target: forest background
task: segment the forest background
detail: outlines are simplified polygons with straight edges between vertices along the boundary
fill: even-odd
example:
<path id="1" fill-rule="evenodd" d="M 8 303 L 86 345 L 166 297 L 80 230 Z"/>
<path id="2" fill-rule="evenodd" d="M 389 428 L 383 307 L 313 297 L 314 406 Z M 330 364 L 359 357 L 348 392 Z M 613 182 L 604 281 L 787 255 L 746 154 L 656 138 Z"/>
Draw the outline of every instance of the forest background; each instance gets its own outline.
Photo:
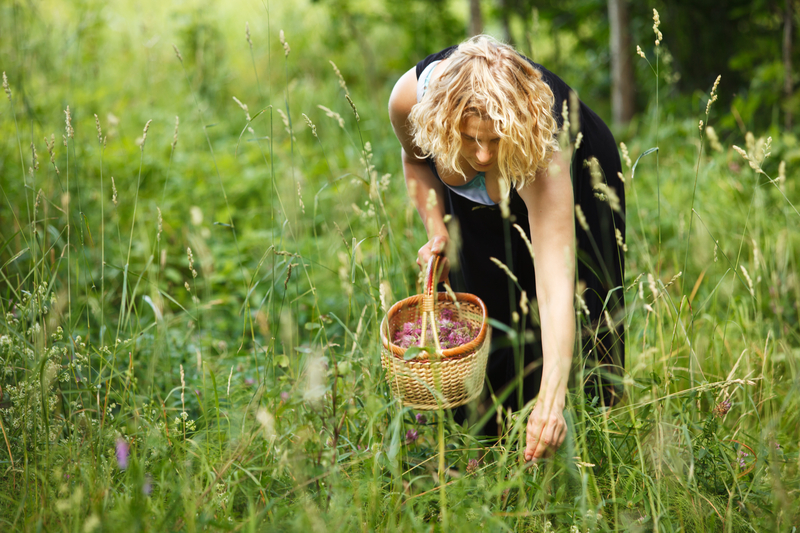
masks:
<path id="1" fill-rule="evenodd" d="M 800 525 L 800 370 L 797 175 L 800 153 L 795 125 L 798 3 L 790 1 L 411 0 L 402 2 L 353 0 L 209 2 L 0 1 L 0 63 L 6 90 L 0 117 L 0 529 L 11 531 L 383 530 L 424 531 L 463 528 L 506 531 L 795 531 Z M 391 396 L 381 373 L 378 329 L 388 304 L 420 291 L 414 258 L 426 235 L 406 195 L 398 151 L 385 108 L 396 78 L 425 56 L 482 31 L 495 35 L 559 75 L 610 125 L 622 146 L 628 203 L 626 315 L 607 318 L 628 328 L 624 402 L 610 410 L 590 401 L 574 386 L 567 413 L 571 436 L 553 460 L 534 468 L 519 461 L 526 413 L 499 413 L 507 435 L 497 442 L 482 439 L 444 413 L 405 410 Z M 523 338 L 534 309 L 513 334 Z M 576 383 L 588 375 L 576 364 Z"/>

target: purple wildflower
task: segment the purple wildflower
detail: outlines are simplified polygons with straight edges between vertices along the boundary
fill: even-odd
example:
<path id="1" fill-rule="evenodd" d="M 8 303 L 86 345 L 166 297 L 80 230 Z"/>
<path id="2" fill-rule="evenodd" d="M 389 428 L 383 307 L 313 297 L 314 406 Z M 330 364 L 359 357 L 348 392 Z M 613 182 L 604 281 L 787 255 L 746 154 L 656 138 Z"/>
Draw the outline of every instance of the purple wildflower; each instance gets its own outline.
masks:
<path id="1" fill-rule="evenodd" d="M 479 462 L 478 460 L 473 458 L 468 461 L 467 470 L 466 470 L 468 474 L 474 474 L 477 470 L 479 466 Z"/>
<path id="2" fill-rule="evenodd" d="M 289 392 L 285 391 L 280 392 L 280 396 L 281 400 L 285 402 L 288 401 L 289 397 L 290 397 Z"/>
<path id="3" fill-rule="evenodd" d="M 255 383 L 254 379 L 252 378 L 245 378 L 244 382 L 245 382 L 246 385 L 251 386 Z"/>
<path id="4" fill-rule="evenodd" d="M 438 332 L 441 348 L 446 349 L 454 348 L 466 344 L 476 337 L 479 329 L 470 323 L 455 320 L 454 312 L 450 310 L 442 310 L 439 317 Z M 421 318 L 414 322 L 407 322 L 395 332 L 393 339 L 394 343 L 403 349 L 419 344 L 421 333 Z M 432 327 L 428 323 L 426 334 L 426 341 L 432 340 Z"/>
<path id="5" fill-rule="evenodd" d="M 745 457 L 749 457 L 750 454 L 744 451 L 740 450 L 738 453 L 738 462 L 740 467 L 743 468 L 746 466 Z"/>
<path id="6" fill-rule="evenodd" d="M 416 441 L 418 437 L 419 436 L 417 431 L 411 429 L 407 431 L 406 436 L 405 435 L 406 444 L 410 444 Z"/>
<path id="7" fill-rule="evenodd" d="M 129 447 L 128 442 L 121 438 L 116 439 L 116 455 L 118 466 L 120 470 L 126 470 L 128 466 Z"/>
<path id="8" fill-rule="evenodd" d="M 424 414 L 420 413 L 417 413 L 415 418 L 417 423 L 423 425 L 427 423 L 427 420 Z"/>
<path id="9" fill-rule="evenodd" d="M 730 399 L 726 399 L 715 406 L 712 411 L 714 415 L 721 418 L 725 416 L 730 410 L 732 405 Z"/>
<path id="10" fill-rule="evenodd" d="M 142 491 L 144 495 L 148 496 L 151 494 L 152 490 L 152 478 L 150 474 L 146 474 L 145 477 L 144 483 L 142 487 Z"/>

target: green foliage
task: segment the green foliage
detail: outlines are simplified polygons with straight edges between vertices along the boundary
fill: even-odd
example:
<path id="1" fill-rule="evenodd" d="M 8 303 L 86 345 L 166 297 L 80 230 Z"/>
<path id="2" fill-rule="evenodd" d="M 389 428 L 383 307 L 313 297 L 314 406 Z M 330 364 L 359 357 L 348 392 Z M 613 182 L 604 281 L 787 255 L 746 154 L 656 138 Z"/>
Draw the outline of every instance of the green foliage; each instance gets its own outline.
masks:
<path id="1" fill-rule="evenodd" d="M 527 411 L 494 413 L 491 404 L 467 409 L 467 422 L 456 425 L 451 413 L 415 413 L 391 398 L 380 366 L 379 323 L 391 302 L 419 292 L 414 258 L 425 233 L 406 197 L 397 148 L 384 111 L 391 83 L 425 53 L 456 41 L 466 25 L 450 2 L 416 2 L 409 9 L 424 20 L 426 40 L 415 42 L 409 30 L 418 26 L 398 5 L 347 3 L 226 5 L 147 3 L 148 9 L 89 2 L 35 6 L 14 2 L 0 5 L 0 54 L 12 96 L 0 106 L 0 504 L 0 529 L 12 531 L 385 530 L 653 531 L 789 531 L 798 524 L 800 367 L 797 186 L 790 171 L 800 158 L 795 137 L 775 133 L 770 156 L 766 139 L 723 137 L 718 152 L 696 124 L 729 120 L 727 113 L 696 114 L 679 99 L 669 104 L 679 115 L 654 106 L 631 129 L 627 147 L 633 160 L 659 146 L 625 174 L 628 206 L 626 317 L 628 346 L 624 401 L 611 410 L 585 398 L 581 385 L 597 370 L 576 363 L 574 391 L 568 396 L 569 437 L 554 458 L 537 465 L 521 464 Z M 603 21 L 577 17 L 562 28 L 564 44 L 580 50 L 602 31 Z M 505 436 L 500 441 L 477 436 L 474 422 L 484 416 L 498 417 Z M 586 54 L 562 64 L 579 72 L 591 60 Z M 75 134 L 61 142 L 67 104 Z M 729 146 L 742 145 L 755 169 Z M 635 23 L 652 32 L 649 12 Z M 659 55 L 660 89 L 663 98 L 663 55 Z"/>

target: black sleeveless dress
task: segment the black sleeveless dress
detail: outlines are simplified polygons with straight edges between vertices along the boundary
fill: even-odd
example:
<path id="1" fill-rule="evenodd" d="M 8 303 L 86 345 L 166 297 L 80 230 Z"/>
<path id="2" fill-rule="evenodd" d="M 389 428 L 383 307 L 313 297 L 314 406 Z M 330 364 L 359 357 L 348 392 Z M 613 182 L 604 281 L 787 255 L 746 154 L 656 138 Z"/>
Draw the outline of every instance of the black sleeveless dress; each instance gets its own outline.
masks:
<path id="1" fill-rule="evenodd" d="M 589 310 L 589 319 L 583 318 L 578 330 L 581 340 L 586 392 L 609 405 L 616 401 L 620 390 L 612 376 L 624 367 L 624 304 L 623 289 L 624 255 L 616 240 L 615 228 L 625 235 L 624 204 L 624 188 L 618 176 L 621 166 L 616 141 L 606 125 L 585 103 L 580 102 L 580 128 L 582 139 L 578 150 L 574 151 L 571 172 L 575 203 L 580 205 L 586 217 L 591 236 L 576 223 L 577 251 L 577 278 L 587 286 L 582 295 Z M 458 258 L 459 268 L 450 273 L 454 289 L 475 294 L 485 302 L 490 317 L 511 327 L 513 311 L 519 311 L 519 292 L 515 288 L 512 301 L 509 293 L 507 276 L 488 258 L 496 257 L 508 265 L 532 301 L 536 295 L 534 265 L 524 242 L 516 230 L 506 231 L 499 207 L 478 204 L 447 189 L 446 211 L 459 221 L 462 240 Z M 508 338 L 496 327 L 486 374 L 496 395 L 507 387 L 516 387 L 519 365 Z M 525 345 L 524 368 L 528 369 L 523 382 L 524 402 L 534 398 L 540 388 L 542 351 L 540 331 L 529 323 L 527 329 L 534 329 L 534 340 Z M 622 213 L 613 212 L 607 203 L 595 197 L 589 168 L 583 164 L 592 156 L 597 158 L 608 186 L 614 189 L 622 204 Z M 564 123 L 561 113 L 564 100 L 569 101 L 570 87 L 552 72 L 527 59 L 542 75 L 554 95 L 553 115 L 560 126 Z M 530 235 L 527 206 L 512 187 L 510 202 L 511 217 Z M 429 63 L 448 57 L 457 47 L 453 46 L 429 56 L 416 65 L 417 79 Z M 508 394 L 505 406 L 517 411 L 517 392 Z M 615 328 L 609 328 L 603 310 L 610 312 Z M 496 430 L 491 421 L 484 429 L 487 434 L 494 434 Z M 434 174 L 439 178 L 433 157 L 428 162 Z M 511 262 L 507 262 L 507 244 L 510 244 Z"/>

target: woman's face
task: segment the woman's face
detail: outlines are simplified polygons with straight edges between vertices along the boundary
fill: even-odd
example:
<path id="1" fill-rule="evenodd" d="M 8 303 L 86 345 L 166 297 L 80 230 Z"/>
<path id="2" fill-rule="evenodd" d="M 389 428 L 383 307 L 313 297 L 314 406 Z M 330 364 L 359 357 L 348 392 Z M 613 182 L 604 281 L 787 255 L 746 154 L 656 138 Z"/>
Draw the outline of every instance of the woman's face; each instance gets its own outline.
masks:
<path id="1" fill-rule="evenodd" d="M 500 138 L 494 120 L 486 119 L 475 116 L 470 116 L 463 120 L 460 128 L 462 144 L 460 154 L 475 170 L 487 172 L 497 164 L 497 156 Z"/>

